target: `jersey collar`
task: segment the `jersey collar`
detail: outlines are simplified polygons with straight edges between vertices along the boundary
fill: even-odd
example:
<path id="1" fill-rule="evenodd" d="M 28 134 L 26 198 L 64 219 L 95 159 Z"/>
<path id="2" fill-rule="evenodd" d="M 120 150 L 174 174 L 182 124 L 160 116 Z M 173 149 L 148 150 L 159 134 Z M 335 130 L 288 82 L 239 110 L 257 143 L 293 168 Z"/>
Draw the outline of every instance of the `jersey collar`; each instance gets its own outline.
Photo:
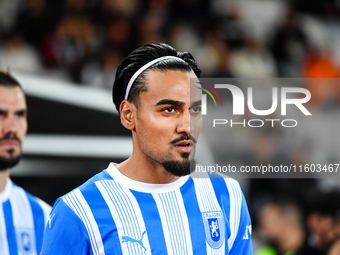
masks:
<path id="1" fill-rule="evenodd" d="M 133 190 L 146 193 L 164 193 L 173 191 L 178 189 L 184 185 L 187 181 L 189 177 L 189 175 L 181 177 L 177 180 L 171 183 L 163 184 L 155 184 L 140 182 L 132 179 L 124 175 L 115 167 L 115 163 L 110 163 L 107 169 L 106 170 L 108 173 L 112 178 L 123 186 L 132 190 Z"/>

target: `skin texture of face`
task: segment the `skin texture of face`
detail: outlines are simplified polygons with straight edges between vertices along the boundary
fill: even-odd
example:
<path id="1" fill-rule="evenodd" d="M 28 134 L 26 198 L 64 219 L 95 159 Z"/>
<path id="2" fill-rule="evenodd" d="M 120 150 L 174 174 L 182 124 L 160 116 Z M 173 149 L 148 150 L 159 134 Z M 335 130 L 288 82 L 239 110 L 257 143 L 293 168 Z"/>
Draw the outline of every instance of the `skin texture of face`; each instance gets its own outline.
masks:
<path id="1" fill-rule="evenodd" d="M 21 146 L 22 141 L 27 131 L 27 123 L 26 114 L 27 110 L 25 97 L 20 87 L 8 87 L 0 86 L 0 171 L 8 171 L 13 166 L 20 160 L 22 151 Z"/>
<path id="2" fill-rule="evenodd" d="M 133 153 L 129 160 L 129 165 L 136 161 L 136 167 L 140 170 L 129 173 L 128 167 L 123 164 L 117 167 L 125 174 L 136 180 L 153 183 L 165 183 L 173 181 L 178 177 L 166 170 L 163 165 L 164 162 L 176 162 L 180 164 L 187 162 L 194 159 L 196 143 L 202 126 L 201 103 L 201 91 L 198 89 L 190 89 L 191 84 L 190 79 L 197 79 L 196 75 L 192 72 L 186 72 L 169 70 L 164 72 L 156 71 L 147 71 L 145 74 L 145 82 L 147 85 L 147 92 L 140 92 L 140 105 L 138 109 L 131 103 L 127 101 L 123 101 L 121 108 L 122 124 L 133 132 Z M 186 138 L 189 134 L 191 139 Z"/>

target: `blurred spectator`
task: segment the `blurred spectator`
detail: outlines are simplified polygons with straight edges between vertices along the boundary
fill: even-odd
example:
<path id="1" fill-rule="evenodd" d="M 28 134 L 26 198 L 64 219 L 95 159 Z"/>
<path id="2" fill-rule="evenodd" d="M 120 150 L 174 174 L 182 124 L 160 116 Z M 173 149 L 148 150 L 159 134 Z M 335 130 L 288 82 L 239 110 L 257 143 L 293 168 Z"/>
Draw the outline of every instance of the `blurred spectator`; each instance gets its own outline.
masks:
<path id="1" fill-rule="evenodd" d="M 61 8 L 54 8 L 56 6 L 51 6 L 47 0 L 28 0 L 27 3 L 27 7 L 20 14 L 18 21 L 18 29 L 27 42 L 36 47 L 38 47 L 42 39 L 45 34 L 50 32 L 56 24 L 60 15 Z M 51 9 L 53 8 L 53 12 Z"/>
<path id="2" fill-rule="evenodd" d="M 68 68 L 76 81 L 77 72 L 80 70 L 82 62 L 90 55 L 96 51 L 99 45 L 93 24 L 89 19 L 83 16 L 71 15 L 63 18 L 57 27 L 54 33 L 45 37 L 42 43 L 41 50 L 41 57 L 46 67 L 55 68 L 57 67 L 62 68 Z"/>
<path id="3" fill-rule="evenodd" d="M 197 53 L 195 53 L 196 62 L 201 63 L 200 67 L 202 70 L 202 77 L 231 77 L 229 66 L 229 53 L 226 46 L 220 39 L 217 35 L 211 32 L 206 32 L 203 36 L 203 42 L 197 48 Z"/>
<path id="4" fill-rule="evenodd" d="M 129 0 L 122 1 L 116 0 L 99 0 L 99 10 L 97 14 L 96 21 L 100 24 L 104 26 L 106 28 L 109 26 L 112 21 L 118 17 L 123 17 L 131 19 L 137 15 L 138 14 L 139 6 L 140 5 L 139 1 Z"/>
<path id="5" fill-rule="evenodd" d="M 177 49 L 182 50 L 186 49 L 190 49 L 193 55 L 197 56 L 196 55 L 197 50 L 200 48 L 200 39 L 196 31 L 193 27 L 188 24 L 185 24 L 184 21 L 177 21 L 176 23 L 172 24 L 169 33 L 169 40 L 171 45 Z"/>
<path id="6" fill-rule="evenodd" d="M 340 78 L 340 66 L 338 62 L 336 60 L 332 52 L 328 51 L 316 50 L 312 50 L 307 56 L 304 62 L 303 69 L 303 77 L 306 78 Z"/>
<path id="7" fill-rule="evenodd" d="M 107 47 L 112 48 L 113 48 L 118 51 L 123 55 L 127 55 L 135 45 L 135 38 L 133 38 L 131 22 L 126 18 L 122 17 L 117 17 L 108 25 L 105 36 L 105 40 Z"/>
<path id="8" fill-rule="evenodd" d="M 18 18 L 20 11 L 24 9 L 25 7 L 26 0 L 10 0 L 12 1 L 4 0 L 0 0 L 0 32 L 3 34 L 8 34 L 13 32 L 13 31 L 16 27 L 18 20 Z"/>
<path id="9" fill-rule="evenodd" d="M 309 79 L 305 81 L 305 86 L 311 93 L 313 95 L 309 103 L 313 105 L 318 107 L 327 106 L 340 103 L 340 87 L 337 79 L 325 79 L 328 78 L 340 78 L 340 66 L 331 52 L 327 51 L 317 50 L 312 50 L 308 55 L 304 63 L 303 68 L 303 78 L 326 78 L 324 79 Z"/>
<path id="10" fill-rule="evenodd" d="M 42 68 L 40 61 L 39 56 L 36 50 L 25 42 L 21 35 L 16 33 L 9 36 L 5 43 L 0 48 L 0 69 L 5 70 L 9 68 L 12 71 L 17 71 L 36 74 L 41 72 Z"/>
<path id="11" fill-rule="evenodd" d="M 164 41 L 162 37 L 163 33 L 163 29 L 162 24 L 164 24 L 164 18 L 166 18 L 166 14 L 164 17 L 161 13 L 151 13 L 153 14 L 144 15 L 141 19 L 141 21 L 138 28 L 140 45 L 144 45 L 150 43 L 155 43 L 159 42 Z"/>
<path id="12" fill-rule="evenodd" d="M 308 44 L 306 36 L 300 25 L 297 14 L 293 10 L 288 13 L 283 22 L 274 36 L 272 48 L 274 56 L 277 62 L 278 69 L 280 77 L 290 78 L 295 77 L 297 78 L 301 76 L 301 70 L 304 59 L 308 51 Z"/>
<path id="13" fill-rule="evenodd" d="M 175 20 L 170 20 L 170 14 L 169 10 L 171 1 L 169 0 L 157 1 L 159 0 L 149 0 L 146 5 L 145 11 L 142 11 L 142 15 L 139 17 L 140 21 L 138 29 L 139 30 L 140 46 L 148 43 L 152 43 L 164 41 L 165 34 L 167 33 L 169 28 L 171 24 Z"/>
<path id="14" fill-rule="evenodd" d="M 82 68 L 81 73 L 81 83 L 92 85 L 96 87 L 111 91 L 117 69 L 122 60 L 120 55 L 117 51 L 111 50 L 105 50 L 101 56 L 101 61 L 96 61 L 96 59 L 92 61 L 88 61 Z"/>
<path id="15" fill-rule="evenodd" d="M 197 30 L 205 26 L 203 25 L 207 25 L 209 15 L 210 5 L 211 0 L 171 0 L 170 3 L 170 14 L 172 18 L 172 21 L 178 21 L 183 20 L 187 22 L 187 23 L 191 23 L 193 26 L 197 25 Z"/>
<path id="16" fill-rule="evenodd" d="M 223 16 L 217 17 L 216 28 L 221 37 L 225 42 L 228 47 L 232 50 L 242 48 L 244 44 L 248 27 L 240 17 L 241 9 L 239 5 L 235 3 L 229 4 L 225 3 L 226 12 L 221 14 Z"/>
<path id="17" fill-rule="evenodd" d="M 304 12 L 320 15 L 324 15 L 330 17 L 335 17 L 340 14 L 340 10 L 339 1 L 335 0 L 296 0 L 298 1 L 293 1 L 294 5 L 295 6 L 297 10 Z"/>
<path id="18" fill-rule="evenodd" d="M 296 253 L 295 255 L 328 255 L 331 250 L 335 250 L 339 248 L 339 244 L 335 241 L 340 237 L 337 228 L 337 219 L 340 212 L 340 194 L 338 191 L 326 192 L 315 191 L 310 193 L 307 200 L 306 213 L 306 222 L 308 233 L 302 246 Z"/>
<path id="19" fill-rule="evenodd" d="M 302 217 L 301 208 L 295 203 L 287 199 L 279 198 L 264 206 L 259 215 L 259 230 L 261 235 L 266 239 L 268 244 L 260 248 L 254 255 L 293 255 L 296 250 L 302 245 L 304 238 L 303 220 Z"/>
<path id="20" fill-rule="evenodd" d="M 93 9 L 94 8 L 96 7 L 98 1 L 96 0 L 64 0 L 63 5 L 63 13 L 74 14 L 84 15 L 88 15 L 92 16 L 94 12 Z"/>
<path id="21" fill-rule="evenodd" d="M 258 78 L 277 77 L 277 72 L 274 60 L 270 52 L 265 49 L 261 41 L 252 37 L 247 37 L 245 41 L 244 47 L 234 51 L 230 56 L 231 70 L 234 76 L 238 78 Z"/>

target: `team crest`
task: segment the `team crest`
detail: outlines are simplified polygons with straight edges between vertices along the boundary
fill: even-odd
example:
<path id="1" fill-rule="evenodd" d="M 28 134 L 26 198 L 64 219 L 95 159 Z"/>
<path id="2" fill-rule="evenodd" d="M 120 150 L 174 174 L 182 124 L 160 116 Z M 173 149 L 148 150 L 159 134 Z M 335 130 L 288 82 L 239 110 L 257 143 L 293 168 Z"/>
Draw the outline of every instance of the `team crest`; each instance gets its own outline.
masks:
<path id="1" fill-rule="evenodd" d="M 18 230 L 17 228 L 17 238 L 18 242 L 17 243 L 20 254 L 26 255 L 30 255 L 34 253 L 35 251 L 35 237 L 33 231 L 34 230 L 28 229 L 19 228 Z"/>
<path id="2" fill-rule="evenodd" d="M 203 219 L 206 237 L 206 239 L 208 243 L 212 248 L 216 249 L 220 248 L 223 243 L 225 239 L 225 225 L 222 212 L 218 211 L 219 212 L 206 212 L 202 213 L 202 217 Z"/>

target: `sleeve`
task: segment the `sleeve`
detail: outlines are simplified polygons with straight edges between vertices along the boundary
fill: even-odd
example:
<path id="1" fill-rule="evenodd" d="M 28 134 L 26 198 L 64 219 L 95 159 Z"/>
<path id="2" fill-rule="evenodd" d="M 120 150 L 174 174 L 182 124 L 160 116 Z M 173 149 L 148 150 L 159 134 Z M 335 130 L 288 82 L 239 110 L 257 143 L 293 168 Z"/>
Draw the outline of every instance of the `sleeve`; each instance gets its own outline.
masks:
<path id="1" fill-rule="evenodd" d="M 242 192 L 242 194 L 240 219 L 240 222 L 238 232 L 233 245 L 229 253 L 231 255 L 253 255 L 253 248 L 251 236 L 252 232 L 252 226 L 249 212 L 245 198 Z"/>
<path id="2" fill-rule="evenodd" d="M 89 238 L 85 227 L 83 223 L 79 218 L 65 203 L 61 198 L 59 198 L 52 209 L 46 226 L 42 248 L 41 255 L 72 255 L 70 254 L 85 255 L 92 254 L 90 246 Z"/>

